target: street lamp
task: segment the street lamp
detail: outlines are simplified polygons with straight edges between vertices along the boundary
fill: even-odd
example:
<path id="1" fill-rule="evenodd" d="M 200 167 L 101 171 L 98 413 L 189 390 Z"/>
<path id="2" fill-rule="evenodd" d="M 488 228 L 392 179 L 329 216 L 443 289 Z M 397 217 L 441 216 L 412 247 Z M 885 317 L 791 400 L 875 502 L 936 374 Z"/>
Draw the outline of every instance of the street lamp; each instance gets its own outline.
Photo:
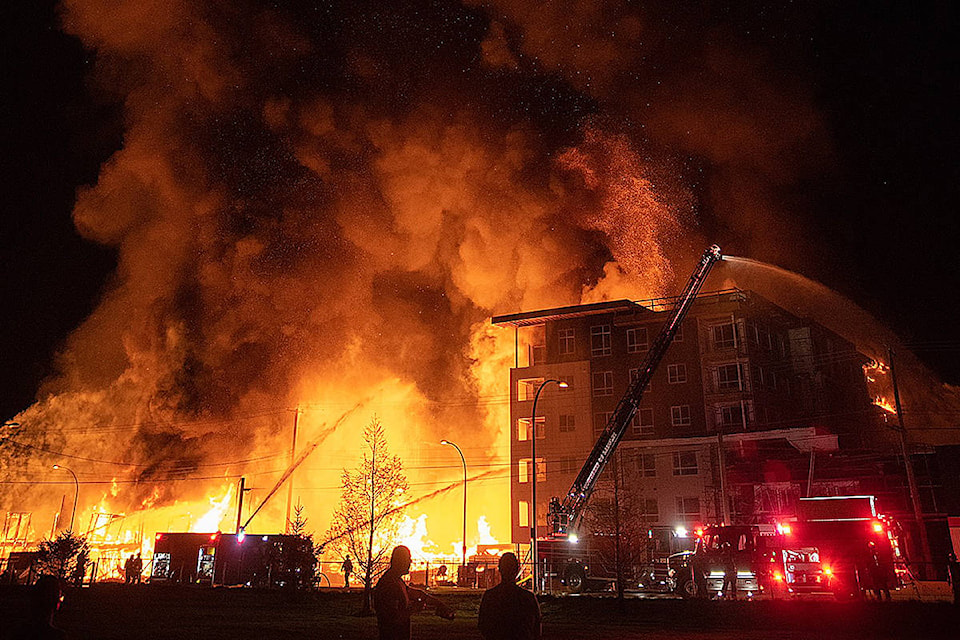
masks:
<path id="1" fill-rule="evenodd" d="M 531 447 L 531 519 L 530 523 L 531 535 L 532 581 L 533 592 L 537 592 L 538 585 L 537 581 L 538 573 L 537 542 L 537 486 L 536 427 L 536 406 L 541 393 L 546 385 L 550 383 L 557 383 L 559 388 L 568 388 L 568 383 L 555 379 L 546 379 L 539 386 L 535 394 L 533 403 L 530 427 Z"/>
<path id="2" fill-rule="evenodd" d="M 467 516 L 467 470 L 464 456 L 460 448 L 452 442 L 445 439 L 440 441 L 442 445 L 448 445 L 454 447 L 460 455 L 463 467 L 463 530 L 462 553 L 461 575 L 464 574 L 466 561 L 466 538 Z"/>
<path id="3" fill-rule="evenodd" d="M 68 471 L 73 477 L 75 485 L 75 495 L 71 517 L 69 531 L 73 534 L 74 520 L 75 516 L 79 490 L 79 485 L 77 477 L 73 470 L 61 465 L 53 465 L 53 469 L 60 469 Z"/>

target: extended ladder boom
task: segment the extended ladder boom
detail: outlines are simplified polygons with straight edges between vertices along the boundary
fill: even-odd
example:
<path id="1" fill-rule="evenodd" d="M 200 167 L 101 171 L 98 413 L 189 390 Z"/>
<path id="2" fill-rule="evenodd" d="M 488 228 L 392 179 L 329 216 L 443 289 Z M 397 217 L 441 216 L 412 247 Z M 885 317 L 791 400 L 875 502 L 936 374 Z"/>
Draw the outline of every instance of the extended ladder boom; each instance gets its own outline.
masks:
<path id="1" fill-rule="evenodd" d="M 599 477 L 611 458 L 636 412 L 643 394 L 713 266 L 722 257 L 720 247 L 713 245 L 704 252 L 697 267 L 677 301 L 675 309 L 653 342 L 642 365 L 615 409 L 563 501 L 553 497 L 550 502 L 548 518 L 554 536 L 564 536 L 577 525 Z"/>

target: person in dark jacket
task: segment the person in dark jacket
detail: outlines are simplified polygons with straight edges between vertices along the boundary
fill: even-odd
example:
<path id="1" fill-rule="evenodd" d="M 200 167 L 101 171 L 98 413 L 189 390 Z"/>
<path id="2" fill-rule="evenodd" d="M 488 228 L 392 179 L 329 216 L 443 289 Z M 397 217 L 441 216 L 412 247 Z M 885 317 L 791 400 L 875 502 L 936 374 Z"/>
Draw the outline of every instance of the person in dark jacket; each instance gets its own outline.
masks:
<path id="1" fill-rule="evenodd" d="M 411 614 L 423 610 L 426 605 L 436 607 L 436 614 L 450 620 L 454 619 L 454 611 L 433 596 L 423 591 L 408 586 L 401 578 L 409 572 L 411 561 L 411 554 L 409 548 L 400 544 L 392 551 L 390 567 L 379 580 L 374 590 L 374 608 L 376 613 L 380 640 L 411 640 L 411 627 L 410 622 Z"/>
<path id="2" fill-rule="evenodd" d="M 30 617 L 26 627 L 20 630 L 15 630 L 13 637 L 28 640 L 64 640 L 68 637 L 65 632 L 54 624 L 53 617 L 59 609 L 63 600 L 63 592 L 61 582 L 56 576 L 44 575 L 39 578 L 32 588 L 31 599 Z"/>
<path id="3" fill-rule="evenodd" d="M 486 640 L 539 640 L 541 636 L 541 613 L 535 594 L 515 584 L 519 571 L 519 563 L 515 554 L 507 552 L 500 557 L 498 567 L 500 575 L 500 584 L 486 591 L 482 597 L 479 610 L 478 625 L 482 637 Z"/>

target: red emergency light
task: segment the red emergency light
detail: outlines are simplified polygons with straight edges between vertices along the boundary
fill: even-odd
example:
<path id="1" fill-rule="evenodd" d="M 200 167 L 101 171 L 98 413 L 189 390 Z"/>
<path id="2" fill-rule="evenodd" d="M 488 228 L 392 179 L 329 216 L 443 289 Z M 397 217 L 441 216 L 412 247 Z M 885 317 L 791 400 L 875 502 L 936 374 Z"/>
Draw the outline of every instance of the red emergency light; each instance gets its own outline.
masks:
<path id="1" fill-rule="evenodd" d="M 155 537 L 156 540 L 159 541 L 163 539 L 163 534 L 161 533 L 157 533 Z"/>
<path id="2" fill-rule="evenodd" d="M 784 523 L 776 523 L 776 529 L 777 533 L 781 535 L 790 535 L 792 532 L 792 528 L 790 524 Z"/>
<path id="3" fill-rule="evenodd" d="M 210 536 L 210 540 L 212 541 L 216 541 L 218 536 L 218 534 L 211 534 Z"/>
<path id="4" fill-rule="evenodd" d="M 882 523 L 878 521 L 874 521 L 872 524 L 872 528 L 874 533 L 880 533 L 880 534 L 884 533 L 884 527 Z"/>
<path id="5" fill-rule="evenodd" d="M 823 566 L 822 570 L 824 575 L 830 576 L 834 574 L 833 573 L 832 568 L 828 565 L 823 565 Z"/>

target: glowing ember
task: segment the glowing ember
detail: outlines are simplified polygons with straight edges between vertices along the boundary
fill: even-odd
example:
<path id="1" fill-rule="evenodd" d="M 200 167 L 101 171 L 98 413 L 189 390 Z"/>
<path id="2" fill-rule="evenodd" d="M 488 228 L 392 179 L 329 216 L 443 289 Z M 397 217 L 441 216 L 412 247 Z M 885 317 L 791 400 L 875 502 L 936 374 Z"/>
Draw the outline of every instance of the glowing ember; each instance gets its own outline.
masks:
<path id="1" fill-rule="evenodd" d="M 879 407 L 885 411 L 891 414 L 896 414 L 896 408 L 892 403 L 885 399 L 877 395 L 873 402 L 874 405 Z"/>

